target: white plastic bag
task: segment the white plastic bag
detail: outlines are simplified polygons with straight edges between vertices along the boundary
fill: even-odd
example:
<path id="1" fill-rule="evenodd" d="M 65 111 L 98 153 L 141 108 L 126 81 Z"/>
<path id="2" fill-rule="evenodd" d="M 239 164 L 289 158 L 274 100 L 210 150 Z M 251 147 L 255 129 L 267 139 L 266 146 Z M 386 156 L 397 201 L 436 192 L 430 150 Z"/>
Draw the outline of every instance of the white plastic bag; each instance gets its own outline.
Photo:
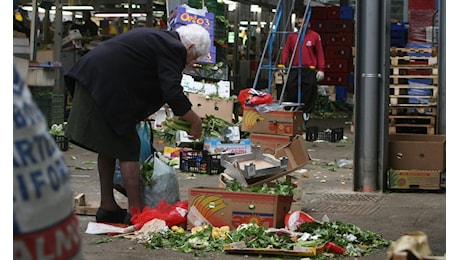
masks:
<path id="1" fill-rule="evenodd" d="M 169 204 L 173 204 L 180 200 L 180 196 L 179 185 L 175 169 L 167 164 L 168 159 L 167 159 L 162 155 L 158 152 L 154 152 L 150 157 L 145 160 L 149 161 L 154 160 L 154 171 L 151 179 L 151 183 L 142 185 L 145 205 L 150 207 L 155 208 L 161 200 L 165 199 Z"/>

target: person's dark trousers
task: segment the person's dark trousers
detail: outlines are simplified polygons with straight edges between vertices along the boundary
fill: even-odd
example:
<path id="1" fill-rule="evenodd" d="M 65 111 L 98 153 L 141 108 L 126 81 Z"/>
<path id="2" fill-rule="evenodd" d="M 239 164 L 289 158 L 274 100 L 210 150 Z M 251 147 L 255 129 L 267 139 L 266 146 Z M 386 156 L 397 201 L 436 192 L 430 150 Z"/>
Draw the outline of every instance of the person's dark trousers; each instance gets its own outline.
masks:
<path id="1" fill-rule="evenodd" d="M 300 80 L 301 86 L 301 98 L 300 102 L 304 104 L 302 111 L 309 114 L 313 112 L 317 95 L 317 90 L 316 71 L 312 69 L 308 68 L 300 68 L 301 76 Z M 294 68 L 290 71 L 286 88 L 286 97 L 285 101 L 298 103 L 298 68 Z"/>

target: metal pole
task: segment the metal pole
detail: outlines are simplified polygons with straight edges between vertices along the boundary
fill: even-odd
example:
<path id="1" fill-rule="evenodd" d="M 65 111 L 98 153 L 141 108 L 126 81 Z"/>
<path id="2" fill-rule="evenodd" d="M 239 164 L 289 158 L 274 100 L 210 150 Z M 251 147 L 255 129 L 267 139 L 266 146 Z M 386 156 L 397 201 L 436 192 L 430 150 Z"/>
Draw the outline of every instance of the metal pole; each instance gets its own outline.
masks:
<path id="1" fill-rule="evenodd" d="M 131 30 L 132 28 L 132 5 L 131 7 L 132 3 L 132 0 L 128 0 L 128 30 Z"/>
<path id="2" fill-rule="evenodd" d="M 54 61 L 61 62 L 62 41 L 63 31 L 63 27 L 62 4 L 61 0 L 55 0 L 55 12 L 54 25 L 55 29 L 54 36 Z M 64 87 L 64 80 L 62 74 L 61 68 L 55 68 L 56 73 L 55 74 L 55 85 L 54 89 L 56 94 L 65 94 Z M 64 111 L 61 112 L 64 113 Z"/>
<path id="3" fill-rule="evenodd" d="M 438 134 L 446 134 L 446 86 L 446 0 L 439 0 L 439 16 L 440 20 L 439 25 L 439 31 L 438 46 L 439 52 L 438 54 L 439 58 L 438 62 L 439 62 L 438 68 L 439 72 L 439 83 L 438 88 L 439 92 L 438 107 L 438 120 L 437 124 Z M 433 27 L 433 34 L 435 34 L 435 31 Z"/>
<path id="4" fill-rule="evenodd" d="M 32 16 L 31 23 L 30 42 L 30 60 L 36 60 L 36 52 L 37 42 L 36 44 L 37 38 L 37 29 L 38 15 L 38 11 L 37 0 L 33 0 L 32 3 Z"/>
<path id="5" fill-rule="evenodd" d="M 154 0 L 147 0 L 146 3 L 146 16 L 146 27 L 153 27 L 153 6 L 152 1 Z"/>
<path id="6" fill-rule="evenodd" d="M 354 191 L 372 192 L 376 191 L 378 186 L 379 154 L 380 149 L 379 142 L 382 132 L 383 127 L 378 117 L 381 117 L 382 95 L 381 91 L 382 85 L 382 73 L 380 52 L 385 48 L 382 43 L 382 36 L 379 22 L 382 17 L 379 0 L 359 0 L 356 5 L 357 9 L 356 73 L 355 106 L 355 118 L 356 126 L 355 130 L 354 181 Z"/>

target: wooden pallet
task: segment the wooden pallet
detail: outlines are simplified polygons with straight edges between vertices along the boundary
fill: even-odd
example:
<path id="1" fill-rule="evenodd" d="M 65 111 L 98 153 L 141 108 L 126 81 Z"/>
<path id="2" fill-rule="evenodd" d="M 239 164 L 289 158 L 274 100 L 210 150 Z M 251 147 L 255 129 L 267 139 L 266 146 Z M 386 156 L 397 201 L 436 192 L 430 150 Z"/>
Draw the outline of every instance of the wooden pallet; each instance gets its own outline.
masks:
<path id="1" fill-rule="evenodd" d="M 405 56 L 403 57 L 390 57 L 391 66 L 395 66 L 402 65 L 409 66 L 414 65 L 412 66 L 429 65 L 434 65 L 438 64 L 437 57 L 419 57 L 409 56 Z"/>
<path id="2" fill-rule="evenodd" d="M 435 126 L 436 122 L 436 116 L 432 116 L 412 115 L 399 115 L 393 116 L 395 115 L 390 115 L 389 118 L 389 125 L 391 126 L 404 125 L 409 125 L 407 124 L 414 125 L 428 125 Z"/>
<path id="3" fill-rule="evenodd" d="M 426 85 L 438 85 L 438 75 L 390 75 L 390 84 L 409 84 L 409 80 L 412 79 L 418 79 L 427 80 L 429 83 Z"/>
<path id="4" fill-rule="evenodd" d="M 436 106 L 437 104 L 437 98 L 430 96 L 407 95 L 406 95 L 389 95 L 390 101 L 390 105 L 415 105 Z"/>
<path id="5" fill-rule="evenodd" d="M 74 204 L 73 208 L 76 215 L 82 215 L 95 216 L 97 211 L 99 207 L 99 203 L 97 202 L 90 202 L 86 201 L 85 194 L 83 193 L 78 193 L 74 198 Z M 121 207 L 123 208 L 127 208 L 127 207 L 126 203 L 122 202 L 118 202 Z"/>
<path id="6" fill-rule="evenodd" d="M 404 124 L 398 124 L 393 126 L 389 126 L 389 134 L 409 133 L 426 134 L 432 135 L 435 134 L 435 126 L 429 125 L 424 125 Z"/>
<path id="7" fill-rule="evenodd" d="M 393 75 L 416 75 L 420 76 L 423 75 L 427 76 L 434 75 L 438 75 L 438 70 L 437 66 L 430 65 L 424 66 L 426 65 L 416 65 L 412 66 L 403 65 L 399 66 L 394 66 L 390 67 L 390 74 Z"/>
<path id="8" fill-rule="evenodd" d="M 423 55 L 427 56 L 436 57 L 437 55 L 437 49 L 435 48 L 403 48 L 391 47 L 390 50 L 390 56 L 392 57 L 417 56 Z"/>
<path id="9" fill-rule="evenodd" d="M 432 106 L 427 106 L 425 105 L 423 106 L 411 104 L 409 105 L 390 105 L 389 110 L 389 114 L 392 115 L 436 115 L 437 113 L 437 108 Z"/>
<path id="10" fill-rule="evenodd" d="M 430 90 L 430 97 L 432 97 L 436 98 L 438 95 L 438 87 L 434 85 L 425 85 L 419 84 L 421 85 L 398 84 L 400 85 L 391 84 L 390 86 L 389 84 L 390 91 L 390 95 L 409 95 L 410 92 L 415 90 L 421 90 L 422 93 L 426 90 Z"/>

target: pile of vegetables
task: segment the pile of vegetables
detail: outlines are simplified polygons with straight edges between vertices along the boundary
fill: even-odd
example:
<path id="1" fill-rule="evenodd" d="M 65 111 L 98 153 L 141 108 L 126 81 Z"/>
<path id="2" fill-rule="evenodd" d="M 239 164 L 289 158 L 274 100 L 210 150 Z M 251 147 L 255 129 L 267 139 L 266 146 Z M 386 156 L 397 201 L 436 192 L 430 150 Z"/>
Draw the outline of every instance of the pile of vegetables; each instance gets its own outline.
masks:
<path id="1" fill-rule="evenodd" d="M 295 187 L 290 183 L 286 180 L 276 180 L 274 183 L 274 187 L 270 187 L 267 183 L 260 185 L 253 186 L 249 188 L 246 191 L 244 188 L 240 183 L 235 180 L 226 183 L 226 190 L 236 192 L 245 191 L 259 193 L 269 194 L 288 195 L 293 195 L 294 193 Z"/>
<path id="2" fill-rule="evenodd" d="M 201 138 L 196 142 L 203 142 L 205 138 L 210 137 L 224 137 L 230 133 L 229 127 L 235 126 L 234 124 L 216 116 L 212 115 L 206 115 L 206 117 L 202 119 L 202 126 L 203 130 Z M 189 132 L 191 127 L 190 123 L 189 123 L 176 117 L 168 118 L 162 122 L 162 129 L 155 132 L 165 143 L 170 144 L 176 144 L 177 132 L 182 131 Z"/>
<path id="3" fill-rule="evenodd" d="M 66 129 L 67 122 L 65 122 L 61 124 L 54 124 L 51 126 L 49 130 L 49 134 L 53 136 L 64 136 L 65 132 L 65 127 Z"/>
<path id="4" fill-rule="evenodd" d="M 352 224 L 344 224 L 339 221 L 322 223 L 312 222 L 306 222 L 300 225 L 296 232 L 282 232 L 278 229 L 266 229 L 255 224 L 241 224 L 235 230 L 230 230 L 228 226 L 218 227 L 213 227 L 209 225 L 195 227 L 189 232 L 177 227 L 173 227 L 164 231 L 151 234 L 145 245 L 149 249 L 166 248 L 187 253 L 192 253 L 196 256 L 203 256 L 205 252 L 224 252 L 225 245 L 238 242 L 244 242 L 246 248 L 254 248 L 261 249 L 266 248 L 292 250 L 295 246 L 308 247 L 316 247 L 331 244 L 346 249 L 342 256 L 363 256 L 370 255 L 373 250 L 389 246 L 390 242 L 379 235 L 371 232 L 362 230 L 358 227 Z M 315 257 L 317 259 L 327 259 L 336 255 L 326 249 L 326 252 Z"/>
<path id="5" fill-rule="evenodd" d="M 244 243 L 246 248 L 261 249 L 277 249 L 292 250 L 296 247 L 324 247 L 324 253 L 314 257 L 316 259 L 327 259 L 337 255 L 337 249 L 342 250 L 340 254 L 344 256 L 364 256 L 371 255 L 374 250 L 390 246 L 391 241 L 384 239 L 381 235 L 361 229 L 353 224 L 345 224 L 339 221 L 327 221 L 323 222 L 305 222 L 297 226 L 295 231 L 285 229 L 265 228 L 252 223 L 239 225 L 236 229 L 232 230 L 227 226 L 215 227 L 208 225 L 194 227 L 188 232 L 182 227 L 175 226 L 156 233 L 152 233 L 144 243 L 147 248 L 153 249 L 164 248 L 187 253 L 191 253 L 197 256 L 203 256 L 207 252 L 225 252 L 225 246 L 232 243 Z M 294 187 L 286 181 L 276 181 L 274 187 L 270 187 L 266 184 L 255 186 L 246 190 L 253 192 L 288 195 L 294 194 Z M 238 182 L 227 182 L 226 189 L 232 191 L 245 191 Z"/>

